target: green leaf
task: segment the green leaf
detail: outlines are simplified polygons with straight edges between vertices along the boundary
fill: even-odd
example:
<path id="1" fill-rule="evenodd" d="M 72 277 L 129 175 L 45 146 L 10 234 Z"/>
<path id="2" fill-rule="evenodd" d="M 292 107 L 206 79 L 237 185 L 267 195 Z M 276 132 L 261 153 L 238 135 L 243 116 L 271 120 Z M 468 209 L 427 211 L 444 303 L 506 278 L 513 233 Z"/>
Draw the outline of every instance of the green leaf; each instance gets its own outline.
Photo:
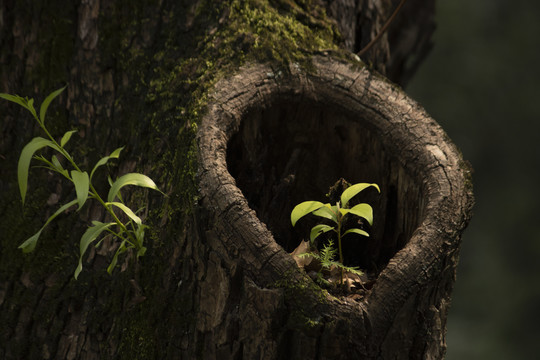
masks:
<path id="1" fill-rule="evenodd" d="M 76 170 L 71 171 L 72 180 L 75 186 L 78 201 L 80 210 L 83 207 L 88 197 L 89 191 L 89 177 L 87 172 L 83 172 Z"/>
<path id="2" fill-rule="evenodd" d="M 38 239 L 43 229 L 42 227 L 39 231 L 22 243 L 19 247 L 25 253 L 32 252 L 35 248 Z"/>
<path id="3" fill-rule="evenodd" d="M 27 253 L 33 251 L 36 245 L 38 239 L 41 233 L 46 226 L 55 218 L 60 214 L 69 208 L 77 203 L 77 200 L 75 199 L 59 208 L 53 215 L 49 217 L 49 218 L 39 231 L 20 245 L 19 248 L 23 250 L 24 253 Z"/>
<path id="4" fill-rule="evenodd" d="M 57 90 L 48 95 L 41 105 L 40 110 L 40 118 L 41 124 L 44 124 L 45 120 L 46 113 L 49 106 L 53 99 L 57 97 L 66 87 Z M 64 144 L 60 145 L 63 146 Z"/>
<path id="5" fill-rule="evenodd" d="M 0 93 L 0 98 L 16 103 L 25 108 L 28 109 L 28 107 L 25 99 L 21 97 L 22 96 L 8 94 L 4 93 Z"/>
<path id="6" fill-rule="evenodd" d="M 35 152 L 40 149 L 47 146 L 57 150 L 57 146 L 49 140 L 45 139 L 41 137 L 35 137 L 24 147 L 19 158 L 18 167 L 18 182 L 23 205 L 24 204 L 27 188 L 28 173 L 31 160 Z"/>
<path id="7" fill-rule="evenodd" d="M 357 205 L 350 209 L 348 209 L 348 213 L 350 213 L 363 218 L 367 220 L 370 225 L 372 225 L 373 221 L 373 212 L 372 207 L 368 204 L 363 203 Z"/>
<path id="8" fill-rule="evenodd" d="M 83 267 L 82 263 L 82 259 L 89 245 L 104 231 L 109 227 L 115 224 L 114 222 L 106 223 L 102 223 L 98 221 L 93 221 L 93 226 L 89 227 L 85 232 L 81 238 L 80 243 L 80 253 L 79 262 L 74 274 L 75 279 L 77 279 Z"/>
<path id="9" fill-rule="evenodd" d="M 65 169 L 62 166 L 58 159 L 54 154 L 51 159 L 51 162 L 55 170 L 59 173 L 63 175 L 67 178 L 69 178 L 69 172 Z"/>
<path id="10" fill-rule="evenodd" d="M 91 172 L 90 177 L 91 180 L 92 178 L 92 177 L 94 173 L 97 169 L 99 167 L 106 164 L 107 163 L 109 159 L 118 158 L 120 154 L 124 147 L 120 147 L 112 152 L 109 156 L 106 156 L 100 159 L 96 164 Z M 112 180 L 108 183 L 112 184 Z"/>
<path id="11" fill-rule="evenodd" d="M 334 248 L 334 244 L 332 240 L 329 240 L 328 242 L 323 248 L 320 252 L 320 256 L 319 259 L 321 262 L 323 267 L 329 267 L 333 261 L 337 253 L 337 249 Z"/>
<path id="12" fill-rule="evenodd" d="M 0 93 L 0 98 L 13 102 L 18 104 L 26 109 L 31 112 L 34 117 L 39 120 L 37 116 L 36 112 L 33 106 L 33 99 L 24 98 L 20 96 L 16 95 L 12 95 L 4 93 Z"/>
<path id="13" fill-rule="evenodd" d="M 117 263 L 118 257 L 119 255 L 123 253 L 127 250 L 125 245 L 126 241 L 124 240 L 119 247 L 115 253 L 111 262 L 107 269 L 107 272 L 111 275 Z"/>
<path id="14" fill-rule="evenodd" d="M 380 189 L 378 185 L 374 183 L 370 184 L 371 183 L 359 183 L 351 186 L 344 190 L 344 191 L 341 196 L 341 206 L 342 208 L 346 208 L 348 204 L 349 200 L 365 189 L 369 187 L 375 187 L 380 193 Z"/>
<path id="15" fill-rule="evenodd" d="M 138 224 L 138 225 L 135 231 L 134 231 L 136 239 L 137 239 L 137 246 L 139 247 L 143 247 L 144 238 L 145 234 L 145 229 L 149 227 L 148 226 L 143 224 Z"/>
<path id="16" fill-rule="evenodd" d="M 120 153 L 124 148 L 125 147 L 121 147 L 116 149 L 109 155 L 109 158 L 118 158 L 120 154 Z"/>
<path id="17" fill-rule="evenodd" d="M 47 165 L 45 166 L 35 166 L 38 167 L 43 167 L 51 170 L 56 171 L 56 169 L 53 163 L 45 158 L 43 155 L 34 155 L 33 158 L 34 159 L 42 162 Z"/>
<path id="18" fill-rule="evenodd" d="M 141 247 L 137 250 L 137 255 L 136 255 L 137 257 L 144 256 L 147 250 L 147 248 L 143 246 Z"/>
<path id="19" fill-rule="evenodd" d="M 149 227 L 143 224 L 138 224 L 138 225 L 135 231 L 134 231 L 137 242 L 136 246 L 137 250 L 137 257 L 143 256 L 146 252 L 147 248 L 143 246 L 145 233 L 145 229 Z"/>
<path id="20" fill-rule="evenodd" d="M 129 173 L 122 176 L 115 181 L 112 185 L 110 190 L 108 194 L 108 202 L 113 202 L 121 188 L 127 185 L 134 185 L 148 188 L 156 190 L 161 192 L 151 178 L 145 175 L 137 173 Z"/>
<path id="21" fill-rule="evenodd" d="M 344 232 L 342 236 L 343 236 L 349 233 L 354 233 L 368 237 L 369 237 L 369 234 L 365 231 L 360 229 L 354 228 L 353 228 Z"/>
<path id="22" fill-rule="evenodd" d="M 352 267 L 346 266 L 338 262 L 335 264 L 338 268 L 342 269 L 346 272 L 352 273 L 358 275 L 358 276 L 362 276 L 364 273 L 357 267 Z"/>
<path id="23" fill-rule="evenodd" d="M 312 228 L 310 234 L 310 241 L 312 244 L 314 240 L 320 235 L 324 233 L 329 231 L 334 230 L 334 227 L 328 225 L 322 224 L 318 225 L 317 225 Z"/>
<path id="24" fill-rule="evenodd" d="M 55 154 L 51 158 L 51 162 L 56 170 L 59 172 L 62 172 L 64 170 L 61 164 Z"/>
<path id="25" fill-rule="evenodd" d="M 60 145 L 62 147 L 66 146 L 65 145 L 70 139 L 73 133 L 77 132 L 77 130 L 70 130 L 72 131 L 67 131 L 63 136 L 61 140 Z"/>
<path id="26" fill-rule="evenodd" d="M 314 201 L 305 201 L 295 206 L 291 213 L 291 220 L 292 226 L 295 226 L 296 222 L 301 218 L 306 215 L 315 211 L 324 206 L 324 204 L 320 202 Z"/>
<path id="27" fill-rule="evenodd" d="M 39 119 L 37 116 L 35 109 L 33 105 L 34 101 L 34 99 L 30 98 L 31 99 L 25 98 L 26 104 L 27 104 L 26 107 L 32 114 L 34 117 L 35 118 L 39 120 Z"/>
<path id="28" fill-rule="evenodd" d="M 333 222 L 338 223 L 337 216 L 337 207 L 335 206 L 330 206 L 330 204 L 324 204 L 324 206 L 317 210 L 313 212 L 314 215 L 332 220 Z"/>
<path id="29" fill-rule="evenodd" d="M 106 205 L 111 205 L 115 206 L 119 208 L 135 222 L 136 224 L 141 225 L 142 222 L 140 218 L 128 207 L 122 203 L 118 202 L 107 202 Z"/>

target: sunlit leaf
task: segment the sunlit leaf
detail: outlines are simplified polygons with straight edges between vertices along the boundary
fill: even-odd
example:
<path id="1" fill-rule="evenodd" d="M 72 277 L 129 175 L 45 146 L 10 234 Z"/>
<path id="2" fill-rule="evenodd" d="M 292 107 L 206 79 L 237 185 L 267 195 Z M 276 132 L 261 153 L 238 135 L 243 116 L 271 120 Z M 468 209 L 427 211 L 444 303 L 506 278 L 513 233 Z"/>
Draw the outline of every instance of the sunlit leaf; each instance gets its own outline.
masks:
<path id="1" fill-rule="evenodd" d="M 334 206 L 330 206 L 330 204 L 325 204 L 324 206 L 317 210 L 313 212 L 313 216 L 314 215 L 332 220 L 333 222 L 338 223 L 337 216 L 337 208 Z"/>
<path id="2" fill-rule="evenodd" d="M 127 215 L 137 224 L 140 225 L 142 222 L 140 218 L 128 207 L 122 203 L 118 202 L 107 202 L 106 205 L 112 205 L 119 208 Z"/>
<path id="3" fill-rule="evenodd" d="M 45 120 L 46 113 L 49 106 L 53 99 L 57 97 L 66 87 L 57 90 L 48 95 L 41 105 L 40 110 L 40 116 L 39 118 L 42 124 L 44 124 Z M 60 145 L 64 147 L 64 144 Z"/>
<path id="4" fill-rule="evenodd" d="M 70 139 L 73 133 L 77 132 L 77 130 L 70 130 L 72 131 L 67 131 L 63 136 L 60 143 L 61 147 L 64 147 L 65 145 Z"/>
<path id="5" fill-rule="evenodd" d="M 306 215 L 324 206 L 324 204 L 320 202 L 314 201 L 305 201 L 295 206 L 291 213 L 291 222 L 294 227 L 296 223 L 300 218 L 301 218 Z"/>
<path id="6" fill-rule="evenodd" d="M 98 221 L 93 221 L 93 226 L 89 227 L 85 232 L 81 238 L 80 243 L 80 253 L 79 262 L 74 274 L 75 279 L 77 279 L 83 267 L 82 262 L 83 257 L 89 245 L 104 231 L 109 227 L 115 224 L 114 222 L 106 223 L 102 223 Z"/>
<path id="7" fill-rule="evenodd" d="M 371 226 L 373 222 L 373 212 L 372 207 L 368 204 L 363 203 L 355 206 L 347 211 L 351 214 L 364 218 Z"/>
<path id="8" fill-rule="evenodd" d="M 109 155 L 109 158 L 118 158 L 120 154 L 120 153 L 124 148 L 125 147 L 121 147 L 116 149 Z"/>
<path id="9" fill-rule="evenodd" d="M 33 106 L 33 99 L 24 98 L 20 96 L 2 93 L 0 93 L 0 98 L 16 103 L 31 112 L 34 117 L 39 120 L 37 116 L 36 112 Z"/>
<path id="10" fill-rule="evenodd" d="M 76 199 L 59 208 L 54 214 L 50 216 L 46 222 L 38 232 L 24 242 L 18 247 L 26 253 L 33 251 L 36 245 L 38 239 L 41 233 L 46 226 L 55 218 L 60 214 L 69 208 L 77 203 Z"/>
<path id="11" fill-rule="evenodd" d="M 32 252 L 35 248 L 38 239 L 43 229 L 43 228 L 36 233 L 21 244 L 19 247 L 25 253 Z"/>
<path id="12" fill-rule="evenodd" d="M 21 97 L 22 96 L 8 94 L 4 93 L 0 93 L 0 98 L 16 103 L 25 108 L 28 109 L 27 104 L 25 99 Z"/>
<path id="13" fill-rule="evenodd" d="M 314 240 L 320 235 L 324 233 L 329 231 L 334 230 L 334 227 L 328 225 L 322 224 L 320 224 L 315 226 L 311 229 L 310 236 L 310 241 L 312 244 Z"/>
<path id="14" fill-rule="evenodd" d="M 48 166 L 41 166 L 42 167 L 44 167 L 51 170 L 56 170 L 56 169 L 52 162 L 48 160 L 42 155 L 34 155 L 33 158 L 34 159 L 42 162 Z M 38 166 L 35 167 L 41 167 L 39 166 Z"/>
<path id="15" fill-rule="evenodd" d="M 56 170 L 60 172 L 62 172 L 62 170 L 64 170 L 60 162 L 56 156 L 54 154 L 51 158 L 51 162 Z"/>
<path id="16" fill-rule="evenodd" d="M 69 172 L 65 169 L 62 166 L 58 159 L 54 154 L 51 159 L 51 162 L 55 170 L 66 177 L 67 178 L 69 178 Z"/>
<path id="17" fill-rule="evenodd" d="M 369 237 L 369 234 L 365 231 L 360 229 L 354 228 L 353 228 L 344 232 L 342 236 L 343 236 L 349 233 L 355 233 L 364 236 Z"/>
<path id="18" fill-rule="evenodd" d="M 120 147 L 112 152 L 109 156 L 106 156 L 100 159 L 96 164 L 91 172 L 90 177 L 91 180 L 94 173 L 97 169 L 99 167 L 106 164 L 109 160 L 110 159 L 118 158 L 120 154 L 120 153 L 123 149 L 123 147 Z M 112 187 L 112 181 L 108 182 L 110 183 Z"/>
<path id="19" fill-rule="evenodd" d="M 321 261 L 323 266 L 328 266 L 331 264 L 327 264 L 333 261 L 337 253 L 337 249 L 334 248 L 334 244 L 332 240 L 330 239 L 326 245 L 324 245 L 320 252 L 320 258 L 319 258 Z"/>
<path id="20" fill-rule="evenodd" d="M 159 191 L 154 181 L 147 176 L 142 174 L 136 173 L 129 173 L 122 176 L 115 181 L 112 185 L 108 195 L 108 202 L 113 202 L 121 188 L 127 185 L 134 185 L 148 188 L 153 189 Z"/>
<path id="21" fill-rule="evenodd" d="M 71 171 L 72 180 L 75 186 L 78 201 L 79 205 L 79 210 L 84 205 L 88 197 L 89 191 L 89 177 L 87 172 L 83 172 L 75 170 Z"/>
<path id="22" fill-rule="evenodd" d="M 45 139 L 41 137 L 35 137 L 24 147 L 19 158 L 18 167 L 18 182 L 23 205 L 24 204 L 27 188 L 28 173 L 31 160 L 35 152 L 40 149 L 47 146 L 51 147 L 54 149 L 58 149 L 56 145 L 49 140 Z"/>
<path id="23" fill-rule="evenodd" d="M 344 190 L 344 191 L 341 196 L 341 205 L 343 208 L 347 207 L 349 200 L 365 189 L 369 187 L 375 187 L 380 193 L 380 189 L 378 185 L 374 183 L 359 183 L 351 186 Z"/>

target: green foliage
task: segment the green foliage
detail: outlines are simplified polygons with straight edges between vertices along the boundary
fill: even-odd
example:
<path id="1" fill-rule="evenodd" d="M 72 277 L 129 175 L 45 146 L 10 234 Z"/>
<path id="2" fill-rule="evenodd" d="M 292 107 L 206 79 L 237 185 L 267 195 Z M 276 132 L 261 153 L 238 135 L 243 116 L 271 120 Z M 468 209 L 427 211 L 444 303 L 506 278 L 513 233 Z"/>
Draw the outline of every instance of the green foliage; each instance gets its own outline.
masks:
<path id="1" fill-rule="evenodd" d="M 332 239 L 330 239 L 327 244 L 324 245 L 320 252 L 309 252 L 297 255 L 301 258 L 306 257 L 312 257 L 320 262 L 322 269 L 331 270 L 329 269 L 335 268 L 343 272 L 347 273 L 351 273 L 355 274 L 359 276 L 362 275 L 362 271 L 360 271 L 358 267 L 352 267 L 346 266 L 341 262 L 335 260 L 336 255 L 338 250 L 334 247 L 334 243 Z M 329 285 L 329 283 L 323 276 L 321 271 L 317 272 L 317 276 L 316 280 L 320 283 L 325 285 Z"/>
<path id="2" fill-rule="evenodd" d="M 106 223 L 93 221 L 81 238 L 79 262 L 74 274 L 76 280 L 82 270 L 82 259 L 90 244 L 99 238 L 102 233 L 106 232 L 118 239 L 120 243 L 107 270 L 111 274 L 117 263 L 119 255 L 131 249 L 135 250 L 138 257 L 143 255 L 146 251 L 144 244 L 144 234 L 147 227 L 136 213 L 123 202 L 120 191 L 124 186 L 133 185 L 160 191 L 152 179 L 143 174 L 135 173 L 125 174 L 113 182 L 109 176 L 110 189 L 106 201 L 99 195 L 92 183 L 92 179 L 97 169 L 101 166 L 107 164 L 109 160 L 118 158 L 123 148 L 119 148 L 98 161 L 90 173 L 81 170 L 65 147 L 68 143 L 75 130 L 67 131 L 58 143 L 45 126 L 45 121 L 47 110 L 52 101 L 63 92 L 64 87 L 49 94 L 40 106 L 39 117 L 34 107 L 34 100 L 14 95 L 0 93 L 0 98 L 16 103 L 29 111 L 48 137 L 35 137 L 24 147 L 19 158 L 18 167 L 18 183 L 22 202 L 24 206 L 27 189 L 29 168 L 32 159 L 39 161 L 42 167 L 61 175 L 71 182 L 75 188 L 76 198 L 60 207 L 45 223 L 40 230 L 22 243 L 19 247 L 25 253 L 33 251 L 42 232 L 47 225 L 59 215 L 71 207 L 77 205 L 79 210 L 86 204 L 88 199 L 97 200 L 113 220 Z M 49 159 L 42 155 L 35 155 L 40 150 L 48 147 L 58 153 Z M 72 169 L 69 171 L 63 167 L 57 155 L 67 160 Z M 123 222 L 114 210 L 120 210 L 128 220 Z M 101 245 L 101 240 L 95 246 Z"/>
<path id="3" fill-rule="evenodd" d="M 301 254 L 300 257 L 311 256 L 320 261 L 322 269 L 329 269 L 333 266 L 341 270 L 341 282 L 342 284 L 344 271 L 359 275 L 362 273 L 356 268 L 352 267 L 348 267 L 343 264 L 342 241 L 343 236 L 352 233 L 368 237 L 369 235 L 365 230 L 357 228 L 353 228 L 343 231 L 343 224 L 344 218 L 350 214 L 362 218 L 371 226 L 373 222 L 373 212 L 372 207 L 368 204 L 362 203 L 349 208 L 349 204 L 350 200 L 364 190 L 370 187 L 374 187 L 380 194 L 380 189 L 378 185 L 373 183 L 359 183 L 346 188 L 342 193 L 339 201 L 334 206 L 329 203 L 324 204 L 317 201 L 306 201 L 299 204 L 291 211 L 291 222 L 294 227 L 298 220 L 307 215 L 310 214 L 329 220 L 336 225 L 317 224 L 310 230 L 310 242 L 312 246 L 318 236 L 330 231 L 334 231 L 337 236 L 338 249 L 334 249 L 334 243 L 332 239 L 324 246 L 320 253 L 312 252 Z M 339 261 L 334 260 L 337 252 L 339 255 Z M 318 280 L 324 280 L 321 276 L 319 271 Z"/>

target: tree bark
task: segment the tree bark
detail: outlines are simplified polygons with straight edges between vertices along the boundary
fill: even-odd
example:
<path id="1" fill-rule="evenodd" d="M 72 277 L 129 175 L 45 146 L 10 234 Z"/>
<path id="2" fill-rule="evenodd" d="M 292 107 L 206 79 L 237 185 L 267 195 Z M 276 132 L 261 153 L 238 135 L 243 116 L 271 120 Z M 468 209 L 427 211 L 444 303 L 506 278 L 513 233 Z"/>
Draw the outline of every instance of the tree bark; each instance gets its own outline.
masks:
<path id="1" fill-rule="evenodd" d="M 472 196 L 469 169 L 454 145 L 430 116 L 386 77 L 405 84 L 427 51 L 433 26 L 433 2 L 409 1 L 391 29 L 362 62 L 353 55 L 375 35 L 398 1 L 155 1 L 24 2 L 0 0 L 0 91 L 40 98 L 67 82 L 67 90 L 51 108 L 48 123 L 55 135 L 76 127 L 79 137 L 72 151 L 89 167 L 116 147 L 126 146 L 113 175 L 136 171 L 150 175 L 168 195 L 126 192 L 125 201 L 144 199 L 148 204 L 142 216 L 151 227 L 147 235 L 148 252 L 143 258 L 125 257 L 111 277 L 105 271 L 116 244 L 111 240 L 85 257 L 85 268 L 76 282 L 72 275 L 77 263 L 78 242 L 88 222 L 106 217 L 97 205 L 65 213 L 42 234 L 36 252 L 24 256 L 16 247 L 41 227 L 45 219 L 63 203 L 73 198 L 73 189 L 47 172 L 32 169 L 27 203 L 21 208 L 16 178 L 17 158 L 24 144 L 39 133 L 35 124 L 17 107 L 1 102 L 0 154 L 0 260 L 0 357 L 7 359 L 106 359 L 110 358 L 253 359 L 438 359 L 444 357 L 446 319 L 457 264 L 461 234 L 471 217 Z M 373 284 L 358 297 L 334 297 L 311 281 L 288 254 L 306 234 L 290 228 L 290 210 L 300 201 L 320 198 L 339 177 L 352 182 L 377 182 L 382 195 L 367 194 L 376 214 L 370 240 L 349 248 L 354 264 L 375 275 Z"/>

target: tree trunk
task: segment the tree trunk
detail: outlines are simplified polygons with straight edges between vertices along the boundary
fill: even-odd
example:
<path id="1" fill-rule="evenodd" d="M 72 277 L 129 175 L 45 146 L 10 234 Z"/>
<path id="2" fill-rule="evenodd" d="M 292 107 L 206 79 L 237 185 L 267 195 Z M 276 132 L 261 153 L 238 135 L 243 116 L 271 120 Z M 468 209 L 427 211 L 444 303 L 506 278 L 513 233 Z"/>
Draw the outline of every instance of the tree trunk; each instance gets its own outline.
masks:
<path id="1" fill-rule="evenodd" d="M 16 246 L 37 231 L 58 206 L 74 198 L 74 190 L 47 172 L 32 168 L 25 208 L 21 207 L 17 185 L 17 157 L 25 143 L 40 132 L 32 120 L 16 107 L 1 101 L 0 197 L 0 357 L 7 359 L 179 359 L 402 359 L 442 359 L 445 349 L 445 328 L 462 232 L 469 221 L 472 197 L 469 169 L 442 129 L 398 87 L 384 77 L 405 84 L 429 48 L 434 1 L 409 0 L 389 31 L 365 57 L 366 64 L 353 55 L 378 32 L 399 1 L 202 1 L 5 1 L 0 1 L 0 90 L 41 99 L 45 94 L 68 83 L 67 90 L 51 108 L 48 123 L 55 135 L 77 128 L 79 138 L 73 146 L 76 157 L 88 167 L 117 147 L 126 145 L 117 167 L 110 168 L 113 176 L 136 170 L 153 178 L 168 197 L 150 193 L 127 192 L 125 201 L 143 199 L 148 203 L 142 216 L 151 227 L 146 236 L 148 251 L 144 257 L 125 256 L 111 277 L 105 272 L 116 244 L 112 240 L 89 253 L 78 281 L 73 279 L 80 237 L 91 220 L 103 220 L 105 215 L 97 204 L 61 215 L 42 235 L 35 252 L 23 255 Z M 291 228 L 289 214 L 294 205 L 304 200 L 320 199 L 341 176 L 351 182 L 377 182 L 381 188 L 381 196 L 370 195 L 376 218 L 370 240 L 350 248 L 351 261 L 374 276 L 372 283 L 356 296 L 333 296 L 315 284 L 288 254 L 306 234 Z"/>

